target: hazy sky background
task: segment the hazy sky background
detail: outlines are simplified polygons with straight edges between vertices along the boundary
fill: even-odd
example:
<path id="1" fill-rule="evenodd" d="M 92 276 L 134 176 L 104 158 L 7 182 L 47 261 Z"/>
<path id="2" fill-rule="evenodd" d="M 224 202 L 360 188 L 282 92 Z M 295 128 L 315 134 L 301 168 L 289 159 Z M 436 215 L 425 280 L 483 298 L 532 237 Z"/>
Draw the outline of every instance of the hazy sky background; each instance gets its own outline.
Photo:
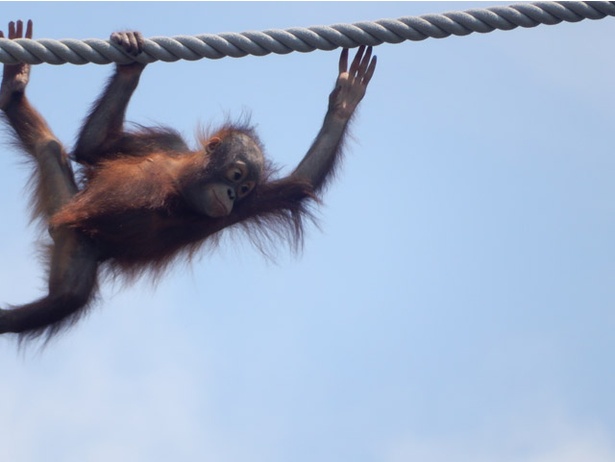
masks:
<path id="1" fill-rule="evenodd" d="M 127 287 L 108 281 L 92 314 L 42 351 L 17 352 L 13 338 L 0 338 L 0 460 L 15 462 L 65 461 L 376 462 L 587 462 L 615 461 L 615 136 L 615 21 L 610 19 L 376 47 L 379 66 L 356 118 L 344 166 L 318 211 L 320 228 L 310 226 L 302 254 L 295 256 L 281 243 L 274 262 L 266 260 L 240 235 L 225 240 L 219 251 L 207 252 L 194 265 L 177 267 L 157 284 L 146 281 Z M 192 143 L 197 125 L 216 124 L 249 111 L 272 158 L 288 172 L 302 157 L 319 129 L 336 73 L 339 51 L 155 64 L 148 66 L 128 111 L 128 119 L 145 124 L 158 122 L 178 128 Z M 1 3 L 2 31 L 13 18 L 34 19 L 36 38 L 107 38 L 112 31 L 131 28 L 150 36 L 229 32 L 353 22 L 491 6 L 487 3 L 117 3 Z M 21 304 L 39 297 L 45 289 L 44 270 L 37 260 L 23 189 L 29 173 L 5 138 L 0 159 L 1 233 L 0 303 Z M 114 68 L 92 65 L 35 66 L 28 94 L 62 141 L 72 147 L 81 120 Z"/>

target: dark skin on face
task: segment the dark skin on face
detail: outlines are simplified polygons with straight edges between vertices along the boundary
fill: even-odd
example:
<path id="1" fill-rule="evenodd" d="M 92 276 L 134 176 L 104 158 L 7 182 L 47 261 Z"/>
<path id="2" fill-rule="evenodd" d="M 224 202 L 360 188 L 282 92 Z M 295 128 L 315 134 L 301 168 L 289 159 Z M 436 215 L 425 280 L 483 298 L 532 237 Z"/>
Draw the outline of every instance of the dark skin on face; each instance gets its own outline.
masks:
<path id="1" fill-rule="evenodd" d="M 215 218 L 230 215 L 235 202 L 245 198 L 255 187 L 259 179 L 259 175 L 263 168 L 263 155 L 257 144 L 248 135 L 237 135 L 232 138 L 233 145 L 228 148 L 228 159 L 218 172 L 219 177 L 209 182 L 201 188 L 183 190 L 184 196 L 194 209 L 210 217 Z M 216 149 L 221 149 L 222 140 L 218 137 L 213 137 L 208 142 L 205 149 L 210 155 L 216 153 Z"/>
<path id="2" fill-rule="evenodd" d="M 227 124 L 214 133 L 203 137 L 197 149 L 191 149 L 174 130 L 166 128 L 142 128 L 129 132 L 123 127 L 127 106 L 146 65 L 137 62 L 127 65 L 116 65 L 114 73 L 82 126 L 75 148 L 69 156 L 39 113 L 30 104 L 25 93 L 31 71 L 28 64 L 5 65 L 0 90 L 0 106 L 19 146 L 33 162 L 35 174 L 32 209 L 35 216 L 47 223 L 52 241 L 50 248 L 48 294 L 37 301 L 0 310 L 0 333 L 17 333 L 21 341 L 44 336 L 48 338 L 77 321 L 87 310 L 97 290 L 99 271 L 105 269 L 130 278 L 147 271 L 159 273 L 178 258 L 188 257 L 228 226 L 241 226 L 249 233 L 269 233 L 273 236 L 286 235 L 296 241 L 301 239 L 303 219 L 308 214 L 307 207 L 333 176 L 348 124 L 365 92 L 377 66 L 371 48 L 360 47 L 349 67 L 347 49 L 341 52 L 338 75 L 321 128 L 308 152 L 290 175 L 276 179 L 254 130 L 245 124 Z M 110 41 L 126 53 L 136 57 L 142 52 L 144 41 L 139 32 L 115 32 Z M 32 22 L 16 21 L 8 26 L 8 39 L 33 38 Z M 78 189 L 72 168 L 77 166 L 83 178 Z"/>

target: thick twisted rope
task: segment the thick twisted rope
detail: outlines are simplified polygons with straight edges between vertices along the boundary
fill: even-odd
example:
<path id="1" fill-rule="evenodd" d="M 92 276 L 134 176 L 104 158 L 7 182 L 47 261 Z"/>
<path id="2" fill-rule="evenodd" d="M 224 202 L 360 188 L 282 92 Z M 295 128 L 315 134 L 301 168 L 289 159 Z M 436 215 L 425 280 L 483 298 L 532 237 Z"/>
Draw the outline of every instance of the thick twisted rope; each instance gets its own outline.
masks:
<path id="1" fill-rule="evenodd" d="M 453 35 L 464 36 L 474 32 L 487 33 L 496 30 L 510 30 L 520 27 L 530 28 L 542 24 L 551 25 L 563 22 L 576 22 L 586 19 L 601 19 L 607 16 L 615 16 L 615 2 L 596 1 L 592 2 L 537 2 L 437 14 L 346 24 L 237 33 L 209 34 L 194 36 L 156 37 L 145 40 L 143 52 L 136 58 L 130 57 L 109 41 L 97 39 L 78 40 L 72 39 L 57 40 L 45 39 L 36 40 L 20 39 L 14 40 L 0 39 L 0 62 L 12 64 L 16 62 L 62 64 L 84 64 L 88 63 L 105 64 L 112 62 L 127 64 L 134 60 L 149 63 L 159 60 L 170 62 L 179 60 L 218 59 L 224 57 L 262 56 L 270 53 L 285 54 L 295 51 L 308 52 L 316 50 L 331 50 L 341 47 L 351 48 L 360 45 L 378 45 L 384 43 L 399 43 L 406 40 L 419 41 L 429 38 L 443 38 Z"/>

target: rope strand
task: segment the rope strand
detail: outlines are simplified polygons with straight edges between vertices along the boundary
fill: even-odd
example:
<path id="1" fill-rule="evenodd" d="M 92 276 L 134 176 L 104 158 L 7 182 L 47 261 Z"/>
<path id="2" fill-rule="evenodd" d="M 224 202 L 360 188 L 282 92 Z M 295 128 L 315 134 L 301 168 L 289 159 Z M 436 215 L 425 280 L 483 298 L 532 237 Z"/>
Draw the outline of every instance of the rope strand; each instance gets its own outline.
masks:
<path id="1" fill-rule="evenodd" d="M 178 60 L 219 59 L 224 57 L 263 56 L 271 53 L 286 54 L 296 51 L 332 50 L 341 47 L 351 48 L 360 45 L 378 45 L 384 43 L 399 43 L 407 40 L 420 41 L 429 38 L 444 38 L 452 35 L 463 36 L 473 33 L 487 33 L 496 30 L 511 30 L 519 27 L 530 28 L 541 24 L 552 25 L 562 22 L 576 22 L 586 19 L 601 19 L 607 16 L 615 16 L 615 2 L 593 1 L 589 2 L 538 2 L 426 15 L 347 24 L 237 33 L 207 34 L 195 36 L 156 37 L 145 40 L 143 51 L 136 59 L 127 55 L 108 40 L 92 39 L 82 40 L 70 39 L 58 40 L 0 39 L 0 62 L 11 64 L 22 62 L 33 64 L 47 63 L 54 64 L 107 64 L 112 62 L 127 64 L 135 60 L 145 63 L 158 61 L 173 62 Z"/>

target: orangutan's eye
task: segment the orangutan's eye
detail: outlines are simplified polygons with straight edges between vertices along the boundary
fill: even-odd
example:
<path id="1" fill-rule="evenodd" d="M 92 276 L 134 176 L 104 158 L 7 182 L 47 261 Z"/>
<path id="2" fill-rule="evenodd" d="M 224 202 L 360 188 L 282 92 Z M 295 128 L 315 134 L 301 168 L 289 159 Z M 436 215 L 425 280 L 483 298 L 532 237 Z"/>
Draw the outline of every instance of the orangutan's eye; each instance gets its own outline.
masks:
<path id="1" fill-rule="evenodd" d="M 245 179 L 247 175 L 248 171 L 246 164 L 242 162 L 237 162 L 231 166 L 227 171 L 225 176 L 228 180 L 234 183 L 238 183 Z"/>
<path id="2" fill-rule="evenodd" d="M 238 198 L 242 198 L 248 195 L 253 189 L 255 185 L 255 182 L 250 181 L 243 184 L 238 188 Z"/>

